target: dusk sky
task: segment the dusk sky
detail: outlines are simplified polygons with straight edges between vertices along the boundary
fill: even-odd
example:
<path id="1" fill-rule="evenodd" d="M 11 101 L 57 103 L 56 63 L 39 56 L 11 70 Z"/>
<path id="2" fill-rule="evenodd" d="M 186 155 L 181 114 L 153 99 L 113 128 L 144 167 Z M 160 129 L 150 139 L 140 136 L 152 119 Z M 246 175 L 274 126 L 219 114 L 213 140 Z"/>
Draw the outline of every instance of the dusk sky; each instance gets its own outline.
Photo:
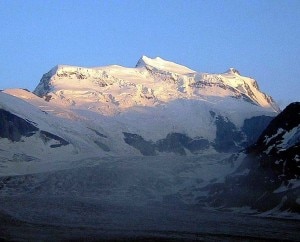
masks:
<path id="1" fill-rule="evenodd" d="M 64 64 L 90 67 L 116 64 L 128 67 L 134 67 L 140 57 L 144 55 L 151 57 L 160 57 L 186 66 L 200 72 L 220 73 L 224 72 L 230 67 L 234 67 L 243 75 L 252 77 L 257 80 L 261 90 L 272 96 L 277 101 L 281 107 L 292 101 L 300 101 L 300 1 L 256 0 L 235 1 L 231 0 L 205 1 L 198 0 L 190 1 L 163 0 L 131 1 L 122 0 L 116 1 L 98 1 L 94 0 L 76 1 L 47 0 L 39 1 L 34 0 L 18 1 L 12 0 L 8 1 L 0 0 L 0 89 L 21 87 L 32 90 L 36 87 L 43 74 L 47 72 L 57 64 Z"/>

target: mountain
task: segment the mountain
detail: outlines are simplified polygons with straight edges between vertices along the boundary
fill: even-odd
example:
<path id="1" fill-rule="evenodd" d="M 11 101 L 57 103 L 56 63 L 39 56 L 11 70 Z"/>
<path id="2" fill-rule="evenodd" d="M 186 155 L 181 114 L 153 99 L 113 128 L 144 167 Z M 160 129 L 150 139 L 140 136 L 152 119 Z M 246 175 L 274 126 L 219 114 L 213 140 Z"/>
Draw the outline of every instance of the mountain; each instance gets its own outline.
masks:
<path id="1" fill-rule="evenodd" d="M 0 92 L 0 108 L 24 123 L 30 123 L 38 130 L 34 136 L 27 136 L 20 133 L 17 140 L 12 140 L 7 137 L 10 128 L 3 123 L 1 135 L 0 149 L 12 151 L 6 153 L 3 159 L 12 160 L 14 156 L 23 157 L 29 157 L 35 160 L 45 160 L 45 152 L 52 159 L 78 159 L 78 157 L 122 155 L 140 155 L 153 156 L 166 154 L 191 155 L 215 152 L 233 152 L 244 148 L 255 141 L 260 133 L 279 111 L 278 107 L 271 97 L 261 92 L 256 81 L 250 78 L 241 76 L 237 70 L 230 68 L 227 72 L 220 74 L 200 73 L 178 64 L 158 58 L 153 59 L 143 56 L 138 62 L 135 68 L 128 68 L 114 65 L 105 67 L 89 68 L 60 65 L 55 67 L 43 76 L 33 93 L 23 89 L 8 89 Z M 15 122 L 7 119 L 1 122 Z M 45 132 L 50 138 L 44 138 Z M 15 126 L 19 125 L 17 120 Z"/>
<path id="2" fill-rule="evenodd" d="M 254 144 L 247 148 L 246 155 L 241 164 L 231 175 L 227 176 L 225 183 L 214 184 L 210 189 L 211 195 L 209 198 L 210 203 L 216 206 L 234 207 L 247 206 L 260 212 L 264 212 L 267 214 L 274 214 L 290 212 L 300 213 L 300 207 L 299 199 L 300 191 L 300 152 L 300 102 L 295 102 L 287 106 L 278 116 L 273 119 Z"/>
<path id="3" fill-rule="evenodd" d="M 299 238 L 298 226 L 299 202 L 299 103 L 291 104 L 282 113 L 271 97 L 261 92 L 255 80 L 244 76 L 234 68 L 219 74 L 200 73 L 189 68 L 160 58 L 153 59 L 143 56 L 133 69 L 115 65 L 102 67 L 89 68 L 61 65 L 55 67 L 43 76 L 33 92 L 23 89 L 7 89 L 0 92 L 0 239 L 19 240 L 33 240 L 49 238 L 59 240 L 72 240 L 97 238 L 117 239 L 146 238 L 189 239 L 220 240 L 278 240 Z M 291 222 L 265 219 L 234 213 L 224 213 L 224 210 L 244 211 L 250 208 L 253 215 L 282 215 L 282 211 L 289 211 L 286 217 L 296 219 Z"/>
<path id="4" fill-rule="evenodd" d="M 4 146 L 8 145 L 14 151 L 5 158 L 10 160 L 16 153 L 33 157 L 38 160 L 44 160 L 44 151 L 54 158 L 59 157 L 62 150 L 67 159 L 77 159 L 78 155 L 85 156 L 130 155 L 148 155 L 152 156 L 173 153 L 181 155 L 187 155 L 216 152 L 233 152 L 244 148 L 255 141 L 259 134 L 279 111 L 278 107 L 271 97 L 261 92 L 256 81 L 250 78 L 241 76 L 237 70 L 230 68 L 227 72 L 219 74 L 200 73 L 178 64 L 158 58 L 153 59 L 143 56 L 138 62 L 135 68 L 128 68 L 114 65 L 103 67 L 89 68 L 60 65 L 52 69 L 43 76 L 33 93 L 22 89 L 7 89 L 0 93 L 0 107 L 5 111 L 33 124 L 37 129 L 45 131 L 60 139 L 63 145 L 49 145 L 42 145 L 49 141 L 41 138 L 26 137 L 22 139 L 22 147 L 26 147 L 36 143 L 42 153 L 29 149 L 22 149 L 15 140 L 8 144 L 4 142 Z"/>

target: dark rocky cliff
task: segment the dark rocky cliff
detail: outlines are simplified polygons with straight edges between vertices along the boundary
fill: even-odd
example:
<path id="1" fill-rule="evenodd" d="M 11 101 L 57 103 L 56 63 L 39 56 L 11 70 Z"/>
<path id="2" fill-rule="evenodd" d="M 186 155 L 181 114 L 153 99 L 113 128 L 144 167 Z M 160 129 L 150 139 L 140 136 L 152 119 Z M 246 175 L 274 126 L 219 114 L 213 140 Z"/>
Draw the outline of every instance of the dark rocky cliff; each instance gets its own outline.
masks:
<path id="1" fill-rule="evenodd" d="M 38 128 L 28 121 L 17 116 L 5 110 L 1 109 L 0 110 L 0 137 L 2 138 L 6 138 L 14 142 L 16 142 L 20 141 L 22 136 L 26 136 L 28 137 L 33 135 L 37 130 L 38 132 Z"/>
<path id="2" fill-rule="evenodd" d="M 291 104 L 276 117 L 272 120 L 268 126 L 259 137 L 256 143 L 247 148 L 246 156 L 241 165 L 234 173 L 227 177 L 225 183 L 219 183 L 208 186 L 209 195 L 207 202 L 211 205 L 217 207 L 231 207 L 248 206 L 261 212 L 270 210 L 279 212 L 284 211 L 300 213 L 300 206 L 299 202 L 300 192 L 299 182 L 300 176 L 300 103 L 296 102 Z"/>

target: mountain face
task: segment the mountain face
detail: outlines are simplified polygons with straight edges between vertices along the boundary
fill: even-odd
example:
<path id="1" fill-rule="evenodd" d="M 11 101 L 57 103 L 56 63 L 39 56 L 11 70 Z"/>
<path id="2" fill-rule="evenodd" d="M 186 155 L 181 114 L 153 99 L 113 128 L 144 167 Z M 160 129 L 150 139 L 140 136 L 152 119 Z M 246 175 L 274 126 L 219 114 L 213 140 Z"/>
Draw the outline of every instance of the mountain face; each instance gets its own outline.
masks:
<path id="1" fill-rule="evenodd" d="M 300 139 L 300 102 L 292 103 L 273 120 L 270 123 L 253 146 L 248 147 L 248 154 L 260 155 L 259 160 L 262 167 L 270 168 L 278 174 L 278 178 L 286 184 L 290 180 L 299 178 L 300 172 L 300 161 L 299 157 Z"/>
<path id="2" fill-rule="evenodd" d="M 300 102 L 289 104 L 276 118 L 274 118 L 260 136 L 255 144 L 251 145 L 246 152 L 246 156 L 238 169 L 233 173 L 227 177 L 225 183 L 215 184 L 211 187 L 211 194 L 209 201 L 216 206 L 224 206 L 233 207 L 248 206 L 262 212 L 268 211 L 275 212 L 300 212 L 299 193 L 300 195 L 300 180 L 299 182 L 300 173 Z"/>
<path id="3" fill-rule="evenodd" d="M 188 68 L 159 58 L 151 59 L 144 56 L 138 62 L 135 68 L 127 68 L 116 66 L 89 69 L 78 67 L 58 66 L 43 76 L 34 93 L 50 103 L 57 103 L 62 104 L 74 113 L 73 116 L 81 116 L 84 109 L 95 119 L 100 116 L 109 117 L 111 123 L 117 122 L 112 126 L 122 125 L 119 136 L 122 132 L 124 141 L 144 155 L 155 155 L 159 152 L 173 152 L 183 154 L 187 152 L 198 153 L 211 148 L 215 149 L 219 152 L 226 152 L 240 149 L 258 137 L 251 132 L 245 132 L 250 123 L 257 123 L 255 119 L 260 118 L 261 122 L 256 126 L 257 134 L 266 126 L 279 109 L 270 97 L 260 92 L 257 84 L 254 80 L 240 76 L 237 70 L 231 69 L 223 74 L 208 74 L 198 73 Z M 177 134 L 186 136 L 190 142 L 204 142 L 209 145 L 194 147 L 190 150 L 188 145 L 184 145 L 181 138 Z M 157 143 L 161 144 L 165 142 L 175 144 L 176 148 L 170 148 L 153 144 Z M 135 146 L 135 137 L 139 137 L 142 142 Z M 186 115 L 192 118 L 186 121 Z"/>
<path id="4" fill-rule="evenodd" d="M 75 159 L 79 156 L 85 157 L 94 156 L 103 157 L 107 156 L 134 155 L 152 156 L 173 154 L 178 155 L 196 155 L 208 153 L 230 153 L 243 149 L 256 140 L 261 132 L 279 111 L 278 107 L 271 97 L 261 92 L 256 81 L 250 78 L 241 76 L 237 70 L 230 68 L 226 73 L 218 74 L 200 73 L 178 64 L 158 58 L 153 59 L 143 56 L 138 62 L 135 68 L 127 68 L 115 65 L 106 67 L 88 68 L 60 65 L 52 69 L 43 76 L 33 93 L 23 89 L 10 89 L 0 92 L 0 107 L 6 114 L 6 120 L 1 119 L 2 125 L 3 150 L 7 146 L 11 147 L 11 154 L 7 154 L 6 159 L 10 160 L 16 152 L 34 157 L 39 161 L 45 158 L 44 152 L 54 159 L 61 157 L 62 151 L 66 159 Z M 19 140 L 26 122 L 32 125 L 32 129 L 43 130 L 44 133 Z M 48 137 L 45 142 L 45 132 L 52 137 L 54 143 L 49 146 Z M 12 132 L 8 124 L 19 127 L 21 120 L 25 120 L 20 127 Z M 38 150 L 30 148 L 25 148 L 27 143 L 32 147 L 33 142 Z M 7 113 L 19 117 L 14 119 L 10 118 Z"/>

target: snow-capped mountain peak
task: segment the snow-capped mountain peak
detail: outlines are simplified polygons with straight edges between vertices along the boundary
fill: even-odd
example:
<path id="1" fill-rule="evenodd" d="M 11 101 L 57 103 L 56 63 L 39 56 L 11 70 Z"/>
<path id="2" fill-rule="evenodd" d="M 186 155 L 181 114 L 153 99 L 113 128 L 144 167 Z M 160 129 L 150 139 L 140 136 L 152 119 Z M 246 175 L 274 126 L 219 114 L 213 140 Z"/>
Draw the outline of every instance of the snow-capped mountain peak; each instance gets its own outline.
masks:
<path id="1" fill-rule="evenodd" d="M 151 67 L 156 69 L 161 70 L 167 71 L 179 74 L 182 74 L 195 73 L 195 71 L 188 68 L 182 65 L 169 61 L 163 59 L 159 57 L 153 58 L 153 59 L 143 55 L 138 62 L 136 66 L 137 67 Z"/>
<path id="2" fill-rule="evenodd" d="M 240 75 L 240 73 L 237 69 L 230 67 L 232 68 L 229 68 L 226 72 L 226 73 L 231 74 L 235 74 Z"/>
<path id="3" fill-rule="evenodd" d="M 75 106 L 87 109 L 97 110 L 105 115 L 118 113 L 133 107 L 142 106 L 152 107 L 177 100 L 181 99 L 196 100 L 204 100 L 218 105 L 228 99 L 236 99 L 247 102 L 253 105 L 266 108 L 277 111 L 279 110 L 272 98 L 261 92 L 258 87 L 256 81 L 250 78 L 241 76 L 237 70 L 232 67 L 228 72 L 221 74 L 213 74 L 196 72 L 184 66 L 157 57 L 153 59 L 143 56 L 138 62 L 135 68 L 130 68 L 114 65 L 102 67 L 91 68 L 61 65 L 56 66 L 43 76 L 39 84 L 34 91 L 35 94 L 48 100 L 58 100 L 67 105 Z"/>

